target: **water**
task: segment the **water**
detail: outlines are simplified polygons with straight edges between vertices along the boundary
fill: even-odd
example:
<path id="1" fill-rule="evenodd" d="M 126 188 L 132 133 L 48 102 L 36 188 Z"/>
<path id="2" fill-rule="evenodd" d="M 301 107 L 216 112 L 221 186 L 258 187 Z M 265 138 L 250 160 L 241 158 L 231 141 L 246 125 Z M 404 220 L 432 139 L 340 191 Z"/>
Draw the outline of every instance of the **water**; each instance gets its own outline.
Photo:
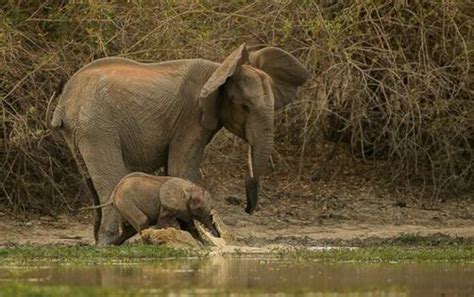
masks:
<path id="1" fill-rule="evenodd" d="M 174 296 L 191 294 L 214 295 L 250 295 L 275 294 L 279 296 L 294 295 L 321 296 L 430 296 L 474 296 L 474 263 L 463 263 L 457 264 L 439 263 L 325 263 L 316 261 L 225 257 L 212 257 L 204 259 L 192 259 L 164 260 L 159 262 L 145 263 L 93 265 L 62 265 L 49 263 L 33 267 L 17 266 L 0 267 L 0 296 L 4 296 L 1 289 L 18 283 L 29 284 L 35 287 L 65 286 L 69 288 L 100 288 L 128 292 L 138 292 L 144 295 L 160 293 Z"/>

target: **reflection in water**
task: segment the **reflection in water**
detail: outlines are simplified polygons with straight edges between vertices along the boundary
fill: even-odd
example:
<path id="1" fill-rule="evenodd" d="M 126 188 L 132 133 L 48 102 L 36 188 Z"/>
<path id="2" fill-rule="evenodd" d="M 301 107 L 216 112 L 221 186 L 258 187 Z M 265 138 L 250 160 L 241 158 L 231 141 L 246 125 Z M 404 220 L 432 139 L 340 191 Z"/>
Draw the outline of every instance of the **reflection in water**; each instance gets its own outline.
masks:
<path id="1" fill-rule="evenodd" d="M 204 293 L 229 292 L 239 293 L 264 292 L 306 293 L 310 296 L 473 296 L 474 292 L 474 264 L 424 263 L 375 264 L 371 263 L 324 263 L 313 261 L 302 261 L 275 259 L 237 258 L 216 256 L 205 259 L 182 259 L 138 264 L 51 266 L 32 268 L 0 268 L 0 284 L 15 282 L 32 282 L 36 284 L 118 288 L 125 289 L 140 289 L 151 292 L 183 293 L 191 291 Z"/>

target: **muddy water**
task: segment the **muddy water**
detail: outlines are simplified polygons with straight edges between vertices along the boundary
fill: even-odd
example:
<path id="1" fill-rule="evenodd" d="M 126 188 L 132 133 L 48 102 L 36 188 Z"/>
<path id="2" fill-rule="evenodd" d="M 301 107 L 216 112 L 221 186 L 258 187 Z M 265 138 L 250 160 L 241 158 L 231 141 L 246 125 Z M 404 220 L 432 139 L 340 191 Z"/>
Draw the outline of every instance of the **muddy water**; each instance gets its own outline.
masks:
<path id="1" fill-rule="evenodd" d="M 270 294 L 280 292 L 279 296 L 293 295 L 324 296 L 474 296 L 474 263 L 455 264 L 443 263 L 395 263 L 391 264 L 351 263 L 323 263 L 315 261 L 271 259 L 259 259 L 220 257 L 212 257 L 204 259 L 166 260 L 150 263 L 91 265 L 62 265 L 47 263 L 34 267 L 16 266 L 0 267 L 0 297 L 2 286 L 9 286 L 19 283 L 43 287 L 50 286 L 63 286 L 79 288 L 106 288 L 128 292 L 138 292 L 144 295 L 161 293 L 165 295 L 202 294 L 226 295 L 230 293 L 234 296 L 253 294 L 258 295 L 265 293 Z"/>

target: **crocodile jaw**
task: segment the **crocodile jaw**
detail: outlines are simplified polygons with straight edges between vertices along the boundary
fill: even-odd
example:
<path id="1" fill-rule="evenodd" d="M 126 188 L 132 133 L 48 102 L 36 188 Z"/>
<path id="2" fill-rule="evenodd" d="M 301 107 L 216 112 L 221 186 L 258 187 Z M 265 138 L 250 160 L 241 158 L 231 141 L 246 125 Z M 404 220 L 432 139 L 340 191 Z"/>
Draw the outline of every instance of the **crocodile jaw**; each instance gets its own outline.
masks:
<path id="1" fill-rule="evenodd" d="M 222 246 L 226 245 L 226 240 L 232 240 L 233 238 L 229 232 L 228 228 L 224 224 L 220 218 L 215 210 L 211 210 L 212 223 L 219 233 L 220 237 L 215 236 L 201 223 L 195 220 L 194 222 L 199 233 L 204 242 L 212 246 Z"/>

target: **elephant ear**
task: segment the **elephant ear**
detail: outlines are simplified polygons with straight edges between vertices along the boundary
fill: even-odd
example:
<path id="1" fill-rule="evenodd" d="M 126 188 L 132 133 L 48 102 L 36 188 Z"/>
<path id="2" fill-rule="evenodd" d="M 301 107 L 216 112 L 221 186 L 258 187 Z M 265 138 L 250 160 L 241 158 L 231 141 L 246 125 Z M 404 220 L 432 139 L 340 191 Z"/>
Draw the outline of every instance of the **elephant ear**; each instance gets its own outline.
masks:
<path id="1" fill-rule="evenodd" d="M 275 102 L 275 109 L 281 108 L 293 101 L 296 96 L 297 88 L 306 82 L 309 77 L 309 74 L 304 65 L 299 62 L 293 55 L 281 49 L 274 47 L 267 47 L 249 54 L 249 61 L 252 66 L 262 70 L 268 74 L 272 79 L 272 90 L 274 94 Z"/>
<path id="2" fill-rule="evenodd" d="M 194 210 L 198 209 L 198 208 L 203 206 L 203 201 L 199 196 L 195 194 L 190 194 L 187 201 L 188 205 L 188 208 L 192 210 Z"/>
<path id="3" fill-rule="evenodd" d="M 218 100 L 217 96 L 220 86 L 224 85 L 227 79 L 235 74 L 238 70 L 238 68 L 248 60 L 248 53 L 244 42 L 240 47 L 230 54 L 214 72 L 205 84 L 201 90 L 199 100 L 203 112 L 201 120 L 201 124 L 206 128 L 210 130 L 214 130 L 217 128 L 218 120 Z"/>
<path id="4" fill-rule="evenodd" d="M 182 212 L 186 210 L 186 202 L 189 196 L 185 189 L 187 187 L 187 183 L 181 180 L 177 179 L 171 179 L 163 184 L 160 188 L 159 192 L 160 202 L 162 207 L 172 212 Z"/>

